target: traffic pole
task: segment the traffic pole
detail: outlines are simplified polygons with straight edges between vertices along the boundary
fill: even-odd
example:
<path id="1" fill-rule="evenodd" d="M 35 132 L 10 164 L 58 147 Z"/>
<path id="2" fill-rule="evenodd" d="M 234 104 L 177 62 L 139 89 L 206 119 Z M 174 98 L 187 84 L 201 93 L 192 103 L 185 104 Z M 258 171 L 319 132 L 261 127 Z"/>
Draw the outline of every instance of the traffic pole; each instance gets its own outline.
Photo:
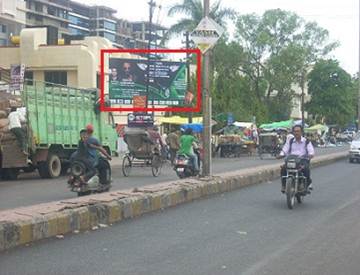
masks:
<path id="1" fill-rule="evenodd" d="M 358 98 L 357 115 L 357 121 L 358 119 L 357 127 L 358 129 L 356 130 L 360 131 L 360 13 L 359 16 L 359 48 L 359 56 L 358 58 L 359 62 L 358 81 Z M 360 11 L 360 0 L 359 2 L 359 13 Z"/>
<path id="2" fill-rule="evenodd" d="M 186 61 L 187 79 L 187 92 L 190 92 L 191 88 L 191 76 L 190 67 L 191 59 L 190 61 L 191 55 L 191 54 L 187 52 L 186 55 Z M 189 49 L 190 47 L 190 41 L 189 37 L 190 35 L 189 31 L 186 31 L 185 35 L 186 41 L 185 40 L 186 45 L 186 49 Z M 188 115 L 188 123 L 192 123 L 192 112 L 189 112 Z"/>
<path id="3" fill-rule="evenodd" d="M 203 89 L 202 93 L 203 97 L 202 105 L 203 109 L 203 144 L 204 154 L 202 172 L 202 176 L 206 177 L 212 175 L 211 158 L 211 109 L 210 86 L 210 51 L 207 51 L 203 56 Z M 204 17 L 207 17 L 209 14 L 210 5 L 209 0 L 204 0 Z"/>

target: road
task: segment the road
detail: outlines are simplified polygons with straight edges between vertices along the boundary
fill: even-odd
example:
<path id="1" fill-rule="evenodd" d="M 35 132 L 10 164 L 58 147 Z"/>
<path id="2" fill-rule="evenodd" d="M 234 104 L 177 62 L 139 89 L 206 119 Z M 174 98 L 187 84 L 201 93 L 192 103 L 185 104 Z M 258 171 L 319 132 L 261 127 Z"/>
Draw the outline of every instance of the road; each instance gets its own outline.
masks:
<path id="1" fill-rule="evenodd" d="M 47 202 L 72 198 L 78 195 L 69 191 L 66 184 L 67 179 L 63 177 L 56 179 L 40 179 L 36 172 L 33 174 L 24 174 L 20 176 L 19 180 L 15 181 L 0 181 L 0 210 L 1 210 Z M 156 178 L 152 176 L 150 168 L 133 168 L 131 172 L 131 176 L 127 178 L 123 176 L 120 167 L 115 167 L 112 172 L 113 184 L 112 190 L 137 187 L 155 183 L 175 180 L 177 178 L 175 172 L 171 169 L 170 165 L 165 165 L 161 175 Z M 261 161 L 258 157 L 243 157 L 230 159 L 216 158 L 213 161 L 213 174 L 230 171 L 277 162 L 281 162 L 269 157 Z M 316 150 L 319 155 L 348 150 L 348 146 L 343 147 L 327 148 L 320 148 Z"/>
<path id="2" fill-rule="evenodd" d="M 20 247 L 0 254 L 0 274 L 5 275 L 15 274 L 32 275 L 70 274 L 85 275 L 99 274 L 142 275 L 220 275 L 284 274 L 291 275 L 321 274 L 334 275 L 358 275 L 360 268 L 359 256 L 360 250 L 360 222 L 359 218 L 360 206 L 360 170 L 358 164 L 349 164 L 346 160 L 312 170 L 315 190 L 311 196 L 305 198 L 304 204 L 296 206 L 294 210 L 288 210 L 285 201 L 285 196 L 281 194 L 279 182 L 250 186 L 243 189 L 147 215 L 141 218 L 127 221 L 96 231 L 67 236 L 63 239 L 45 240 L 26 247 Z"/>

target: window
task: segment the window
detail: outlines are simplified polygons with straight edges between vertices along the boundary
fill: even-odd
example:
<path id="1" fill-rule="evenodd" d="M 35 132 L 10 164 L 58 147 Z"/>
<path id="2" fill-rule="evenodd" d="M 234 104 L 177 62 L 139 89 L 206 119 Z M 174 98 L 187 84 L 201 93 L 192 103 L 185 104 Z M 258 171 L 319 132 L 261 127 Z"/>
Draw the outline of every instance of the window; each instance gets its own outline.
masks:
<path id="1" fill-rule="evenodd" d="M 33 71 L 25 71 L 24 78 L 26 81 L 26 85 L 33 85 Z"/>
<path id="2" fill-rule="evenodd" d="M 43 5 L 40 3 L 35 3 L 35 11 L 39 12 L 43 12 Z"/>
<path id="3" fill-rule="evenodd" d="M 79 26 L 85 28 L 89 28 L 89 21 L 86 19 L 79 18 L 75 16 L 71 15 L 68 16 L 70 17 L 68 17 L 70 21 L 73 25 Z"/>
<path id="4" fill-rule="evenodd" d="M 77 29 L 75 28 L 69 27 L 69 29 L 72 35 L 85 35 L 83 36 L 89 35 L 89 32 L 84 30 Z"/>
<path id="5" fill-rule="evenodd" d="M 56 16 L 56 8 L 52 6 L 48 6 L 48 14 L 51 15 Z"/>
<path id="6" fill-rule="evenodd" d="M 46 86 L 51 86 L 51 83 L 55 84 L 66 85 L 67 85 L 67 72 L 65 71 L 45 71 L 44 74 L 45 78 L 45 82 L 47 82 Z"/>
<path id="7" fill-rule="evenodd" d="M 0 32 L 5 33 L 7 33 L 7 26 L 5 25 L 0 24 Z"/>
<path id="8" fill-rule="evenodd" d="M 42 22 L 43 21 L 43 17 L 39 15 L 35 15 L 35 20 L 37 21 L 41 21 Z"/>
<path id="9" fill-rule="evenodd" d="M 0 39 L 0 46 L 6 46 L 7 44 L 7 40 L 5 39 Z"/>
<path id="10" fill-rule="evenodd" d="M 108 30 L 114 31 L 116 30 L 116 26 L 115 23 L 110 22 L 106 21 L 104 21 L 104 28 Z"/>
<path id="11" fill-rule="evenodd" d="M 112 34 L 105 32 L 103 37 L 104 37 L 108 39 L 113 42 L 115 42 L 115 36 L 116 35 Z"/>

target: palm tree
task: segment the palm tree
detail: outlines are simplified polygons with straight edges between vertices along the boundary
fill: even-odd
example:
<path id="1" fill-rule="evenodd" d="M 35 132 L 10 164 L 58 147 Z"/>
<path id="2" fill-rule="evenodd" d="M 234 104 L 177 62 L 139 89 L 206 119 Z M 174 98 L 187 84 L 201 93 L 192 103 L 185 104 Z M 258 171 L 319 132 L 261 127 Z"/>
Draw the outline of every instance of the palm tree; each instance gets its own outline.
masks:
<path id="1" fill-rule="evenodd" d="M 170 8 L 168 12 L 168 16 L 173 16 L 177 14 L 182 14 L 186 16 L 170 27 L 167 36 L 168 38 L 175 35 L 179 35 L 186 31 L 190 31 L 194 30 L 199 23 L 203 17 L 204 11 L 203 7 L 202 0 L 183 0 L 182 4 L 176 4 Z M 225 19 L 234 19 L 236 14 L 234 10 L 230 8 L 221 8 L 221 0 L 218 0 L 211 6 L 209 16 L 216 21 L 219 25 L 225 26 Z"/>

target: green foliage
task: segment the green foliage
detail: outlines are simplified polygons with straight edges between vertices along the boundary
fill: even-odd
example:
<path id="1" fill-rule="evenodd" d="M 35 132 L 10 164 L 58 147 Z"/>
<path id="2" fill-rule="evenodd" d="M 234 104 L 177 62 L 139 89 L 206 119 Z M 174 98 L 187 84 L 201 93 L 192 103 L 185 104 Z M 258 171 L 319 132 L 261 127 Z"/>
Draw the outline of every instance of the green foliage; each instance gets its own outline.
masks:
<path id="1" fill-rule="evenodd" d="M 306 109 L 311 114 L 316 115 L 323 119 L 324 118 L 326 123 L 331 124 L 337 124 L 341 126 L 346 126 L 346 124 L 353 120 L 356 112 L 356 104 L 354 104 L 357 93 L 350 75 L 340 67 L 338 62 L 334 60 L 320 60 L 309 75 L 309 93 L 311 96 L 311 101 L 307 104 Z"/>
<path id="2" fill-rule="evenodd" d="M 307 76 L 310 69 L 316 61 L 324 57 L 339 44 L 329 41 L 328 31 L 320 27 L 315 22 L 307 22 L 295 13 L 277 9 L 267 11 L 261 16 L 254 14 L 237 15 L 236 20 L 235 40 L 230 42 L 227 35 L 221 39 L 211 53 L 211 71 L 213 107 L 214 115 L 218 114 L 232 112 L 237 120 L 251 121 L 254 115 L 258 122 L 285 120 L 290 116 L 294 94 L 294 85 L 298 85 L 304 91 L 307 81 Z M 169 15 L 182 14 L 186 16 L 170 28 L 169 35 L 180 34 L 185 31 L 192 31 L 203 17 L 203 8 L 201 0 L 182 0 L 182 3 L 173 6 L 169 11 Z M 221 25 L 225 24 L 224 20 L 233 18 L 237 14 L 231 9 L 221 8 L 220 0 L 211 6 L 211 17 Z"/>

